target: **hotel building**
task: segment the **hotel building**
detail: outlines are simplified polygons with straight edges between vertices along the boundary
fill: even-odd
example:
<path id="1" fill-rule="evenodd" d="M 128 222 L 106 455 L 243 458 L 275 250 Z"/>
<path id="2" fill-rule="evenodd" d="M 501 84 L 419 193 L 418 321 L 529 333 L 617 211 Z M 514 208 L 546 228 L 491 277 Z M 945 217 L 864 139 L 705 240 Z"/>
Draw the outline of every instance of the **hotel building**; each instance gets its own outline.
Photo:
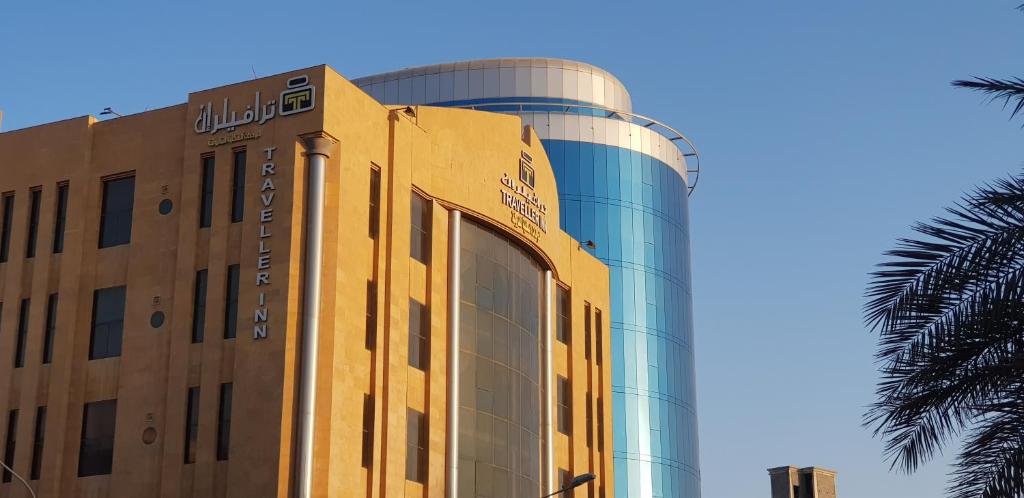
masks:
<path id="1" fill-rule="evenodd" d="M 562 214 L 554 172 L 537 132 L 516 116 L 438 107 L 386 107 L 325 65 L 189 94 L 185 104 L 102 121 L 86 116 L 0 134 L 0 459 L 14 469 L 0 478 L 0 497 L 26 497 L 22 476 L 39 497 L 540 497 L 584 473 L 597 475 L 576 496 L 613 496 L 609 269 L 557 226 Z"/>
<path id="2" fill-rule="evenodd" d="M 554 170 L 561 208 L 558 225 L 575 239 L 594 243 L 593 253 L 610 268 L 611 286 L 612 391 L 616 496 L 635 498 L 700 498 L 699 451 L 696 408 L 690 260 L 688 196 L 696 184 L 700 158 L 692 143 L 679 132 L 655 119 L 634 113 L 630 93 L 617 77 L 600 68 L 575 61 L 541 58 L 505 58 L 459 62 L 413 68 L 352 80 L 372 96 L 385 104 L 420 104 L 475 109 L 520 116 L 539 135 Z"/>

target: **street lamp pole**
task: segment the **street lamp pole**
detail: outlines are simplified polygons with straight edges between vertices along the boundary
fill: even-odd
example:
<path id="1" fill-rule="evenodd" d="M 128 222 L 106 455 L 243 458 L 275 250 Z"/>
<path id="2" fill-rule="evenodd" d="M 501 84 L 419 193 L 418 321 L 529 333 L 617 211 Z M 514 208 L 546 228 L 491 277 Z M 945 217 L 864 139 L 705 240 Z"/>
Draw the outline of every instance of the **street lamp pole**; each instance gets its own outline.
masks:
<path id="1" fill-rule="evenodd" d="M 595 475 L 591 473 L 586 473 L 575 477 L 564 487 L 556 491 L 541 497 L 542 498 L 547 498 L 558 495 L 573 490 L 573 489 L 596 479 Z"/>
<path id="2" fill-rule="evenodd" d="M 27 481 L 20 475 L 2 461 L 0 461 L 0 467 L 1 467 L 12 474 L 15 477 L 25 486 L 29 493 L 32 498 L 36 498 L 36 494 Z"/>

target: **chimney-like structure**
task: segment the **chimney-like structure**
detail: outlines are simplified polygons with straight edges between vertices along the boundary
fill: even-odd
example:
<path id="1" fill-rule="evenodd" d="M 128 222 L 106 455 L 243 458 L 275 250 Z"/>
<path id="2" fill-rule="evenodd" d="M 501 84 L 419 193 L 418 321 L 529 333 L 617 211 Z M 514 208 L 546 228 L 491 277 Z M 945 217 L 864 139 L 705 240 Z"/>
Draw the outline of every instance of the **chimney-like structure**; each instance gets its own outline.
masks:
<path id="1" fill-rule="evenodd" d="M 768 468 L 771 484 L 771 498 L 837 498 L 836 483 L 836 472 L 832 470 L 816 467 L 799 468 L 791 466 Z"/>

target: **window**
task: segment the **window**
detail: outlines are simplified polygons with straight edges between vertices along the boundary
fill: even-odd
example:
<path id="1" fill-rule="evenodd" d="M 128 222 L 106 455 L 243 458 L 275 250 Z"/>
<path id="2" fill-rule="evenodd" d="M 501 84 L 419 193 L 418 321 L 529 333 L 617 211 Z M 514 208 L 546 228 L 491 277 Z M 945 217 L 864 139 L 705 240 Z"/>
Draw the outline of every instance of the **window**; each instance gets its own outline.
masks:
<path id="1" fill-rule="evenodd" d="M 367 284 L 366 302 L 365 343 L 366 349 L 371 350 L 375 349 L 377 322 L 377 286 L 376 282 L 368 279 Z"/>
<path id="2" fill-rule="evenodd" d="M 381 170 L 375 165 L 371 165 L 370 180 L 369 217 L 369 238 L 376 240 L 379 234 L 380 214 L 381 190 Z"/>
<path id="3" fill-rule="evenodd" d="M 68 201 L 69 184 L 65 182 L 58 185 L 57 204 L 55 214 L 53 248 L 53 254 L 62 253 L 64 246 L 64 238 L 66 227 L 66 220 Z"/>
<path id="4" fill-rule="evenodd" d="M 407 411 L 407 454 L 406 479 L 420 483 L 426 483 L 427 455 L 427 420 L 424 414 L 410 408 Z"/>
<path id="5" fill-rule="evenodd" d="M 129 243 L 131 235 L 135 180 L 134 176 L 121 178 L 104 181 L 101 219 L 100 224 L 100 249 Z"/>
<path id="6" fill-rule="evenodd" d="M 364 394 L 363 413 L 362 446 L 362 466 L 369 469 L 372 465 L 373 453 L 373 437 L 374 415 L 374 397 L 370 394 Z"/>
<path id="7" fill-rule="evenodd" d="M 112 467 L 116 418 L 116 399 L 85 403 L 83 414 L 78 471 L 78 477 L 110 474 Z"/>
<path id="8" fill-rule="evenodd" d="M 227 296 L 225 312 L 224 331 L 224 339 L 230 339 L 236 337 L 239 292 L 239 273 L 240 269 L 238 264 L 228 266 L 227 285 Z"/>
<path id="9" fill-rule="evenodd" d="M 191 343 L 200 343 L 204 341 L 207 292 L 207 277 L 208 273 L 206 269 L 201 269 L 196 274 L 194 288 L 193 317 Z"/>
<path id="10" fill-rule="evenodd" d="M 3 206 L 3 212 L 2 225 L 0 235 L 0 263 L 8 261 L 12 224 L 12 220 L 14 204 L 14 193 L 3 194 L 2 202 Z"/>
<path id="11" fill-rule="evenodd" d="M 430 201 L 413 191 L 411 205 L 411 225 L 410 248 L 412 258 L 425 264 L 429 264 L 431 255 L 431 206 Z"/>
<path id="12" fill-rule="evenodd" d="M 592 394 L 588 391 L 586 395 L 585 418 L 586 416 L 586 444 L 589 449 L 593 444 L 593 417 Z"/>
<path id="13" fill-rule="evenodd" d="M 30 306 L 30 299 L 22 299 L 20 305 L 15 354 L 14 363 L 14 368 L 20 368 L 24 366 L 24 360 L 28 326 L 28 322 Z"/>
<path id="14" fill-rule="evenodd" d="M 591 306 L 589 302 L 584 302 L 584 328 L 585 342 L 584 355 L 586 360 L 590 360 L 592 355 L 592 333 L 591 310 Z"/>
<path id="15" fill-rule="evenodd" d="M 42 192 L 40 188 L 35 188 L 30 191 L 30 207 L 28 223 L 28 232 L 26 244 L 26 258 L 32 258 L 35 256 L 38 237 L 39 220 L 40 214 Z"/>
<path id="16" fill-rule="evenodd" d="M 47 410 L 47 406 L 41 406 L 37 408 L 33 442 L 33 449 L 30 474 L 30 480 L 36 480 L 40 479 L 43 452 Z"/>
<path id="17" fill-rule="evenodd" d="M 196 459 L 197 442 L 199 423 L 199 403 L 200 387 L 189 387 L 187 396 L 186 419 L 184 447 L 184 463 L 187 464 L 195 463 Z"/>
<path id="18" fill-rule="evenodd" d="M 221 383 L 218 423 L 217 440 L 216 457 L 218 461 L 227 460 L 229 455 L 232 403 L 233 383 Z"/>
<path id="19" fill-rule="evenodd" d="M 124 286 L 95 290 L 94 299 L 89 360 L 120 356 L 123 333 L 126 291 Z"/>
<path id="20" fill-rule="evenodd" d="M 571 387 L 568 379 L 558 375 L 557 382 L 557 419 L 558 431 L 566 435 L 571 435 L 572 431 Z"/>
<path id="21" fill-rule="evenodd" d="M 243 221 L 246 168 L 246 149 L 240 149 L 233 152 L 234 162 L 232 190 L 232 201 L 231 222 L 235 223 Z"/>
<path id="22" fill-rule="evenodd" d="M 18 410 L 14 409 L 9 411 L 7 422 L 6 441 L 4 451 L 4 463 L 9 466 L 13 466 L 16 446 L 16 441 L 18 414 Z M 13 475 L 5 468 L 2 473 L 2 477 L 0 477 L 0 482 L 7 483 L 11 482 Z"/>
<path id="23" fill-rule="evenodd" d="M 556 297 L 557 313 L 556 334 L 557 340 L 567 345 L 571 344 L 571 297 L 568 290 L 560 286 L 556 286 L 557 292 Z"/>
<path id="24" fill-rule="evenodd" d="M 429 310 L 427 306 L 413 299 L 410 299 L 409 306 L 409 365 L 421 370 L 427 371 L 429 367 L 430 345 L 429 339 L 430 333 L 430 323 Z"/>
<path id="25" fill-rule="evenodd" d="M 595 308 L 596 340 L 596 361 L 597 365 L 601 365 L 603 360 L 603 331 L 602 310 Z"/>
<path id="26" fill-rule="evenodd" d="M 598 451 L 604 451 L 604 417 L 603 398 L 598 395 L 597 402 L 597 435 Z"/>
<path id="27" fill-rule="evenodd" d="M 215 165 L 214 156 L 210 155 L 201 158 L 202 165 L 201 168 L 201 199 L 199 224 L 200 228 L 210 227 L 212 219 L 213 197 Z"/>
<path id="28" fill-rule="evenodd" d="M 56 317 L 58 301 L 58 294 L 54 293 L 49 295 L 47 303 L 47 309 L 42 357 L 42 364 L 48 364 L 52 362 L 53 350 L 56 328 Z"/>

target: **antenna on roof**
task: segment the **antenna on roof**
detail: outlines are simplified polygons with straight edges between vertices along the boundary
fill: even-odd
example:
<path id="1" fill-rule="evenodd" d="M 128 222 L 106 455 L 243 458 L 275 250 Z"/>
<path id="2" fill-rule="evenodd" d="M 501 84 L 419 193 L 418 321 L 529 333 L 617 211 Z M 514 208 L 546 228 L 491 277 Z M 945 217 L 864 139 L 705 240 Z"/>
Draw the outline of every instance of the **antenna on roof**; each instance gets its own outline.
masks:
<path id="1" fill-rule="evenodd" d="M 257 78 L 255 70 L 253 65 L 250 65 L 253 77 L 253 80 L 256 80 Z"/>
<path id="2" fill-rule="evenodd" d="M 107 115 L 114 115 L 118 117 L 123 117 L 123 115 L 115 111 L 110 107 L 105 107 L 99 114 L 100 116 Z"/>

